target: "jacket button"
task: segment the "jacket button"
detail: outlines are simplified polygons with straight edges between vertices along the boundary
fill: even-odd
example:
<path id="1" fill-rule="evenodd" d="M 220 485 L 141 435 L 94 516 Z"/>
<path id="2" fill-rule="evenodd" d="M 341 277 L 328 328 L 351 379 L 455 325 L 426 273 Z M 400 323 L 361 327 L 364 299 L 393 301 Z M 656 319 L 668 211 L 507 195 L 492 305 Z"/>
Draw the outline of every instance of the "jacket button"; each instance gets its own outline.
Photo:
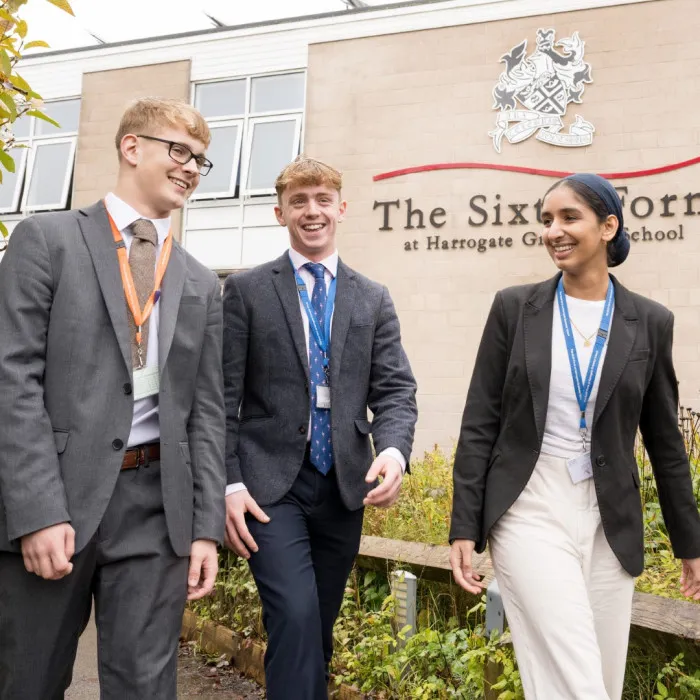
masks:
<path id="1" fill-rule="evenodd" d="M 603 455 L 599 455 L 596 459 L 596 464 L 600 467 L 605 467 L 606 465 L 606 461 L 604 456 Z"/>
<path id="2" fill-rule="evenodd" d="M 123 385 L 123 391 L 125 395 L 131 395 L 132 393 L 132 387 L 131 383 L 128 382 Z"/>
<path id="3" fill-rule="evenodd" d="M 122 449 L 124 444 L 122 440 L 117 438 L 113 440 L 112 444 L 113 450 L 118 451 Z"/>
<path id="4" fill-rule="evenodd" d="M 300 426 L 299 429 L 299 433 L 303 435 L 306 434 L 306 427 L 304 426 Z"/>

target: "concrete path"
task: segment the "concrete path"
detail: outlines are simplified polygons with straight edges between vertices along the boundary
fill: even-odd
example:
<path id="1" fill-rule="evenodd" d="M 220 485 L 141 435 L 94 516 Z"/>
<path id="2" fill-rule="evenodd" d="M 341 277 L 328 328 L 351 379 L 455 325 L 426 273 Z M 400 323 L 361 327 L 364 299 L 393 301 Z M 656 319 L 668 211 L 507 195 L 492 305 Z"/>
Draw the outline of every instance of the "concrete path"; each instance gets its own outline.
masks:
<path id="1" fill-rule="evenodd" d="M 257 685 L 239 676 L 237 672 L 225 667 L 218 669 L 205 663 L 201 657 L 196 656 L 191 645 L 182 645 L 180 650 L 178 678 L 178 700 L 185 700 L 244 700 L 264 700 L 264 693 Z M 97 669 L 97 649 L 95 624 L 91 621 L 81 638 L 73 676 L 73 682 L 66 694 L 66 700 L 99 700 L 99 687 Z"/>

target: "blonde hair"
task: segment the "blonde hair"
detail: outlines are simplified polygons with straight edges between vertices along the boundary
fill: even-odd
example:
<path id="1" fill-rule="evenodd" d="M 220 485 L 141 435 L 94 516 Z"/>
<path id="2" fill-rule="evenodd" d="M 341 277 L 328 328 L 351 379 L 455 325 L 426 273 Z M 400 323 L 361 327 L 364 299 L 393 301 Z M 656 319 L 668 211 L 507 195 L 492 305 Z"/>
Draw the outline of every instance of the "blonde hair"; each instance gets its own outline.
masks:
<path id="1" fill-rule="evenodd" d="M 340 171 L 321 161 L 300 154 L 288 165 L 284 168 L 275 181 L 275 187 L 279 202 L 285 189 L 292 187 L 316 186 L 325 185 L 340 192 L 342 187 L 342 175 Z"/>
<path id="2" fill-rule="evenodd" d="M 208 147 L 211 140 L 211 133 L 205 120 L 198 110 L 181 100 L 153 97 L 146 97 L 137 99 L 130 103 L 122 116 L 115 138 L 115 144 L 121 159 L 121 141 L 126 134 L 136 134 L 147 133 L 154 129 L 166 127 L 184 127 L 189 136 L 203 143 Z"/>

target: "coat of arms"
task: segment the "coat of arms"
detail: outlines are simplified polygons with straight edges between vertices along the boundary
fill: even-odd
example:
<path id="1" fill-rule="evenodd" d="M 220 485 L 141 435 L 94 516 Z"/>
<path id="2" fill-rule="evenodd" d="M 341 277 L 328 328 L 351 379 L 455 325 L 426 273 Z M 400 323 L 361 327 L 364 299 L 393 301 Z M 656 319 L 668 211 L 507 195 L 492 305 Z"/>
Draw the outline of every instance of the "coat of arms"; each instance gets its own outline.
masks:
<path id="1" fill-rule="evenodd" d="M 577 114 L 567 132 L 563 132 L 564 124 L 562 120 L 570 103 L 581 104 L 586 83 L 592 83 L 590 64 L 583 61 L 585 44 L 576 31 L 572 36 L 555 42 L 555 29 L 538 29 L 535 52 L 527 56 L 527 38 L 500 58 L 506 67 L 493 91 L 494 109 L 499 109 L 495 129 L 489 133 L 493 140 L 495 150 L 500 153 L 503 136 L 512 144 L 524 141 L 535 133 L 538 140 L 558 146 L 575 147 L 591 145 L 595 127 Z"/>

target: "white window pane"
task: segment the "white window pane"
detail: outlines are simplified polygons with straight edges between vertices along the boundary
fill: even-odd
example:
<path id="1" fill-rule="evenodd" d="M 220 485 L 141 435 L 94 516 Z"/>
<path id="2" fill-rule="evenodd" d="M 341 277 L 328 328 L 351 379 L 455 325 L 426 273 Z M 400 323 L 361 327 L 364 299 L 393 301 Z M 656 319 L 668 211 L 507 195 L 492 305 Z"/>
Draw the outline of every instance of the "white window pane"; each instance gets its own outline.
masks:
<path id="1" fill-rule="evenodd" d="M 226 193 L 231 189 L 232 169 L 237 163 L 237 152 L 239 125 L 211 128 L 212 137 L 210 145 L 207 151 L 207 156 L 214 165 L 208 174 L 200 178 L 200 183 L 196 191 L 198 195 L 210 193 Z"/>
<path id="2" fill-rule="evenodd" d="M 287 120 L 287 121 L 255 123 L 253 132 L 249 172 L 247 190 L 273 189 L 276 178 L 282 170 L 294 157 L 293 151 L 297 126 L 295 121 Z"/>
<path id="3" fill-rule="evenodd" d="M 243 114 L 245 110 L 246 80 L 237 80 L 196 85 L 195 91 L 195 106 L 206 118 L 230 116 L 235 116 Z"/>
<path id="4" fill-rule="evenodd" d="M 45 103 L 41 109 L 42 112 L 59 123 L 60 129 L 40 119 L 36 119 L 35 126 L 35 132 L 37 136 L 46 135 L 59 135 L 65 133 L 73 133 L 78 131 L 80 107 L 80 99 L 67 100 Z"/>
<path id="5" fill-rule="evenodd" d="M 10 153 L 15 162 L 15 173 L 10 173 L 3 168 L 2 171 L 2 184 L 0 184 L 0 210 L 5 211 L 15 211 L 16 207 L 15 202 L 19 201 L 16 199 L 17 189 L 21 184 L 20 180 L 23 175 L 23 160 L 26 154 L 26 149 L 13 148 Z"/>
<path id="6" fill-rule="evenodd" d="M 256 113 L 272 111 L 281 111 L 303 109 L 304 103 L 305 77 L 303 73 L 269 76 L 252 79 L 252 111 Z"/>
<path id="7" fill-rule="evenodd" d="M 240 266 L 241 256 L 241 232 L 239 227 L 222 229 L 200 230 L 187 230 L 185 244 L 187 251 L 208 268 L 216 270 L 223 270 L 230 269 Z"/>
<path id="8" fill-rule="evenodd" d="M 287 229 L 281 226 L 269 227 L 247 228 L 243 229 L 243 242 L 242 265 L 248 267 L 268 262 L 280 256 L 289 246 L 289 237 Z"/>
<path id="9" fill-rule="evenodd" d="M 68 173 L 69 161 L 72 151 L 72 144 L 68 142 L 35 145 L 35 157 L 29 184 L 29 190 L 26 205 L 30 208 L 42 206 L 65 206 L 63 195 L 64 187 Z"/>
<path id="10" fill-rule="evenodd" d="M 29 137 L 31 122 L 34 117 L 25 116 L 21 116 L 14 122 L 10 126 L 15 139 L 26 139 Z"/>

